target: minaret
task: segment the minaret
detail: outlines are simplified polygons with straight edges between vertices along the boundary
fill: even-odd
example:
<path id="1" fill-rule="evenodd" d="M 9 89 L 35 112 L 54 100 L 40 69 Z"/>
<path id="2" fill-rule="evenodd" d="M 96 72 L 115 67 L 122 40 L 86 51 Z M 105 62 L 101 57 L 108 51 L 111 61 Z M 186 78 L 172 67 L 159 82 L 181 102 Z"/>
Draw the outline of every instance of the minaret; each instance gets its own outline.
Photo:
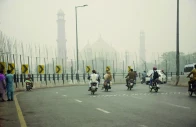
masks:
<path id="1" fill-rule="evenodd" d="M 67 56 L 66 45 L 65 30 L 65 24 L 64 15 L 65 15 L 63 11 L 61 10 L 59 10 L 57 14 L 57 51 L 58 61 L 62 61 L 62 59 L 64 60 L 64 64 L 66 64 Z M 61 62 L 60 63 L 61 65 Z"/>
<path id="2" fill-rule="evenodd" d="M 146 62 L 146 58 L 145 53 L 146 55 L 145 44 L 145 34 L 142 30 L 140 33 L 140 57 L 141 63 L 139 64 L 144 64 L 142 63 Z"/>

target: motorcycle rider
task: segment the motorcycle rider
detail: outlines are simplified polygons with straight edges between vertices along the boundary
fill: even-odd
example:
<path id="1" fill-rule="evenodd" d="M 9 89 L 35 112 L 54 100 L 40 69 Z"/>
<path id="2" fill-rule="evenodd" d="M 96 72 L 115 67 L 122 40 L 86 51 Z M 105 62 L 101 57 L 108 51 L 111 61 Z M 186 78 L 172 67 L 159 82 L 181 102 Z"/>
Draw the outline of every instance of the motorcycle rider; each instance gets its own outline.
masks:
<path id="1" fill-rule="evenodd" d="M 191 71 L 187 77 L 190 77 L 191 74 L 193 74 L 193 78 L 191 78 L 189 82 L 188 81 L 189 87 L 189 92 L 191 89 L 191 84 L 193 84 L 196 80 L 196 65 L 194 65 L 194 69 Z"/>
<path id="2" fill-rule="evenodd" d="M 153 67 L 153 73 L 149 76 L 151 77 L 150 84 L 151 89 L 152 87 L 152 83 L 157 80 L 158 80 L 158 79 L 160 75 L 159 75 L 156 67 Z"/>
<path id="3" fill-rule="evenodd" d="M 31 76 L 31 74 L 28 74 L 28 76 L 25 80 L 25 83 L 29 83 L 31 85 L 31 89 L 33 86 L 33 82 Z"/>
<path id="4" fill-rule="evenodd" d="M 130 80 L 135 80 L 136 76 L 135 72 L 133 72 L 133 69 L 131 69 L 125 78 L 126 78 L 126 85 L 127 87 Z"/>
<path id="5" fill-rule="evenodd" d="M 142 82 L 145 82 L 146 75 L 147 75 L 145 70 L 142 74 Z"/>
<path id="6" fill-rule="evenodd" d="M 95 70 L 92 70 L 92 73 L 89 78 L 90 82 L 89 83 L 89 90 L 88 91 L 92 90 L 91 89 L 91 83 L 96 83 L 96 92 L 98 88 L 98 73 L 97 75 Z"/>
<path id="7" fill-rule="evenodd" d="M 106 74 L 104 76 L 104 83 L 102 89 L 103 90 L 105 85 L 108 83 L 110 84 L 111 80 L 112 80 L 112 76 L 110 71 L 106 71 Z M 109 85 L 109 89 L 111 89 L 111 85 Z"/>
<path id="8" fill-rule="evenodd" d="M 100 83 L 100 77 L 99 72 L 97 72 L 98 78 L 97 82 L 98 80 L 98 87 Z"/>

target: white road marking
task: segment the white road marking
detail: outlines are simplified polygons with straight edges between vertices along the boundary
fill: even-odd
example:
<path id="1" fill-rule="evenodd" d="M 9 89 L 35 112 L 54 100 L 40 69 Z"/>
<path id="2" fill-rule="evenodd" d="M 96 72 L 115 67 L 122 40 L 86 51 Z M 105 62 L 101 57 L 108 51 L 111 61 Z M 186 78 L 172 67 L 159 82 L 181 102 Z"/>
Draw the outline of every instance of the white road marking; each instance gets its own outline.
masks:
<path id="1" fill-rule="evenodd" d="M 190 109 L 190 107 L 183 106 L 179 105 L 177 105 L 170 103 L 164 103 L 166 104 L 177 107 L 186 109 Z"/>
<path id="2" fill-rule="evenodd" d="M 55 93 L 58 94 L 58 92 Z"/>
<path id="3" fill-rule="evenodd" d="M 143 125 L 137 125 L 140 127 L 147 127 L 149 126 Z"/>
<path id="4" fill-rule="evenodd" d="M 61 95 L 64 96 L 68 96 L 66 95 Z"/>
<path id="5" fill-rule="evenodd" d="M 76 99 L 74 100 L 81 103 L 82 101 Z"/>
<path id="6" fill-rule="evenodd" d="M 99 108 L 95 108 L 98 110 L 108 114 L 109 113 L 111 113 L 107 111 Z"/>
<path id="7" fill-rule="evenodd" d="M 142 99 L 142 98 L 130 96 L 133 98 L 138 99 Z"/>

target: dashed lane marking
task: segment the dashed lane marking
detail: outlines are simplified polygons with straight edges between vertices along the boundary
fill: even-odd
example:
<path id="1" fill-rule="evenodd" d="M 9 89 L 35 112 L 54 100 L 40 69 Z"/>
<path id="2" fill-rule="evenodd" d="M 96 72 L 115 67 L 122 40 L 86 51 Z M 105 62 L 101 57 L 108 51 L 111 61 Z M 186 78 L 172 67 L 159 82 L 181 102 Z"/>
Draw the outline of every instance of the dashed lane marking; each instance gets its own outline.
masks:
<path id="1" fill-rule="evenodd" d="M 133 98 L 137 99 L 141 99 L 143 98 L 131 96 Z"/>
<path id="2" fill-rule="evenodd" d="M 107 111 L 100 108 L 95 108 L 100 111 L 108 114 L 109 113 L 111 113 Z"/>
<path id="3" fill-rule="evenodd" d="M 80 103 L 83 102 L 77 99 L 74 100 Z"/>
<path id="4" fill-rule="evenodd" d="M 140 127 L 147 127 L 149 126 L 143 125 L 137 125 Z"/>
<path id="5" fill-rule="evenodd" d="M 190 107 L 183 106 L 170 103 L 166 103 L 165 101 L 165 104 L 172 106 L 178 107 L 179 108 L 190 109 Z"/>

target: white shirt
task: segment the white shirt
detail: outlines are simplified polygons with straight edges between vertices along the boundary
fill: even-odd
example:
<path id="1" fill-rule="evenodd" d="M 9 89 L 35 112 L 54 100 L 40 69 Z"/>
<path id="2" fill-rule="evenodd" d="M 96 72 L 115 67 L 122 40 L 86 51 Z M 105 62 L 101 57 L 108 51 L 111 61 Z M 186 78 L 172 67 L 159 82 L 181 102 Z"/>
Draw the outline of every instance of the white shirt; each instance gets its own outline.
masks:
<path id="1" fill-rule="evenodd" d="M 98 75 L 96 74 L 91 74 L 90 78 L 92 82 L 96 82 L 98 79 Z"/>

